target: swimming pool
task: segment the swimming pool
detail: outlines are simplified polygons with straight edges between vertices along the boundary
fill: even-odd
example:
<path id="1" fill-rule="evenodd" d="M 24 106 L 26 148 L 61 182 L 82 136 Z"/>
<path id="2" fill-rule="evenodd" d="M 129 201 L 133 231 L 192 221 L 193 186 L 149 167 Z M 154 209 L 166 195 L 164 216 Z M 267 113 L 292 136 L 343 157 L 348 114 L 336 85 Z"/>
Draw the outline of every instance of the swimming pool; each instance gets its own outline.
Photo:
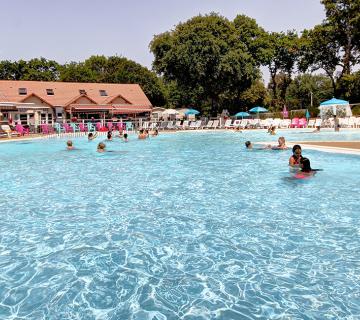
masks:
<path id="1" fill-rule="evenodd" d="M 304 155 L 310 158 L 313 167 L 325 169 L 312 179 L 301 181 L 290 180 L 287 163 L 291 151 L 247 151 L 244 147 L 244 140 L 260 141 L 277 140 L 262 132 L 241 132 L 163 134 L 145 141 L 138 141 L 132 135 L 128 144 L 117 141 L 107 143 L 107 148 L 115 152 L 101 154 L 95 153 L 97 141 L 88 142 L 83 138 L 73 139 L 79 150 L 65 151 L 65 140 L 58 139 L 0 144 L 1 181 L 0 186 L 0 319 L 293 319 L 360 318 L 360 218 L 359 187 L 360 157 L 304 150 Z M 311 134 L 290 132 L 284 136 L 289 140 L 311 140 Z M 357 133 L 341 133 L 341 140 L 358 139 Z"/>

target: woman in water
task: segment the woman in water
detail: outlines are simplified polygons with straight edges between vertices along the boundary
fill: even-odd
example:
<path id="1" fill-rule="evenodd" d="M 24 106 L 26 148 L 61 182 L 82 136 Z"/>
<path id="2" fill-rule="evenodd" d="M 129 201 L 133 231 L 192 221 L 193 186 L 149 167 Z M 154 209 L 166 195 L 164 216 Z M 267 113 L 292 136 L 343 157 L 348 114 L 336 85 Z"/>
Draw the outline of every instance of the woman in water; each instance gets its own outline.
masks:
<path id="1" fill-rule="evenodd" d="M 276 146 L 272 146 L 271 149 L 274 150 L 284 150 L 288 148 L 286 145 L 286 142 L 284 137 L 282 136 L 278 138 L 278 145 Z"/>
<path id="2" fill-rule="evenodd" d="M 107 134 L 107 139 L 108 141 L 112 141 L 112 131 L 108 131 Z"/>
<path id="3" fill-rule="evenodd" d="M 294 145 L 292 149 L 293 153 L 293 154 L 289 159 L 289 166 L 293 168 L 298 168 L 300 164 L 300 161 L 302 157 L 302 150 L 300 145 Z"/>

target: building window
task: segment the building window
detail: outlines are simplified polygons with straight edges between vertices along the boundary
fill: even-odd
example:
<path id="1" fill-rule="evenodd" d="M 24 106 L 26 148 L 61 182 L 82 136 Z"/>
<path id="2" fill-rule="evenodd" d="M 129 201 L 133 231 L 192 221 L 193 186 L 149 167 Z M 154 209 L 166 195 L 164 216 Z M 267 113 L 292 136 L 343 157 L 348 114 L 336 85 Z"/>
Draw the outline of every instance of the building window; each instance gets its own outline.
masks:
<path id="1" fill-rule="evenodd" d="M 19 95 L 26 95 L 27 93 L 27 89 L 25 88 L 19 88 Z"/>
<path id="2" fill-rule="evenodd" d="M 54 95 L 54 93 L 53 89 L 46 89 L 47 96 L 48 95 Z"/>
<path id="3" fill-rule="evenodd" d="M 100 96 L 107 96 L 108 95 L 106 91 L 107 90 L 99 90 Z"/>
<path id="4" fill-rule="evenodd" d="M 81 95 L 86 94 L 86 90 L 82 89 L 79 89 L 79 92 Z"/>

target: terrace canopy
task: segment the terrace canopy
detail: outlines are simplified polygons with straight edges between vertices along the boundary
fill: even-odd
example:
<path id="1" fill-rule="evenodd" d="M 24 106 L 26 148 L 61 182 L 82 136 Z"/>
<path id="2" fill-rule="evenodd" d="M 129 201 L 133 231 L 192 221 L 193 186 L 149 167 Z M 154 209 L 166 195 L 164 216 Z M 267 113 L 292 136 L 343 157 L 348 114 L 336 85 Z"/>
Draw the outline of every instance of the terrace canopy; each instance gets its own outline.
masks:
<path id="1" fill-rule="evenodd" d="M 320 111 L 320 117 L 322 118 L 326 118 L 331 117 L 335 115 L 342 117 L 348 116 L 352 116 L 351 108 L 350 107 L 349 102 L 344 100 L 333 98 L 332 99 L 322 102 L 319 107 Z"/>

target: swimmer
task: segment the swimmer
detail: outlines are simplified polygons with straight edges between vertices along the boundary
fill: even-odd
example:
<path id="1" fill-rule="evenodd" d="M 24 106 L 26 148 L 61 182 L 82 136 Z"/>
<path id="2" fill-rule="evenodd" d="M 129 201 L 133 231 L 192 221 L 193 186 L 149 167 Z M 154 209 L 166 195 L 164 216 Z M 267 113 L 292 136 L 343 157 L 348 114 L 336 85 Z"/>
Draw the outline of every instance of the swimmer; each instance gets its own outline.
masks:
<path id="1" fill-rule="evenodd" d="M 248 149 L 252 149 L 253 147 L 252 143 L 250 141 L 246 141 L 245 144 L 246 148 Z"/>
<path id="2" fill-rule="evenodd" d="M 276 128 L 275 126 L 271 126 L 268 130 L 268 133 L 271 135 L 276 135 L 276 130 L 275 132 Z"/>
<path id="3" fill-rule="evenodd" d="M 158 136 L 159 133 L 157 128 L 155 128 L 152 134 L 153 137 Z"/>
<path id="4" fill-rule="evenodd" d="M 107 139 L 108 141 L 112 141 L 112 131 L 108 131 L 107 135 Z"/>
<path id="5" fill-rule="evenodd" d="M 282 136 L 278 138 L 278 145 L 276 146 L 272 146 L 271 149 L 274 150 L 284 150 L 288 148 L 286 145 L 285 138 Z"/>
<path id="6" fill-rule="evenodd" d="M 69 140 L 66 142 L 67 146 L 67 150 L 73 150 L 74 149 L 73 142 L 70 140 Z"/>
<path id="7" fill-rule="evenodd" d="M 302 159 L 302 150 L 300 145 L 294 145 L 292 149 L 293 153 L 293 154 L 289 159 L 289 166 L 293 168 L 299 168 L 301 157 Z"/>
<path id="8" fill-rule="evenodd" d="M 123 138 L 124 142 L 128 142 L 128 134 L 126 133 L 124 133 Z"/>
<path id="9" fill-rule="evenodd" d="M 143 129 L 141 129 L 139 130 L 138 139 L 146 139 L 147 138 L 147 134 L 145 133 Z"/>
<path id="10" fill-rule="evenodd" d="M 97 132 L 96 131 L 94 135 L 91 131 L 88 135 L 88 141 L 94 140 L 97 136 Z"/>
<path id="11" fill-rule="evenodd" d="M 97 152 L 102 153 L 103 153 L 107 150 L 105 150 L 106 146 L 105 143 L 101 142 L 100 142 L 97 147 Z"/>
<path id="12" fill-rule="evenodd" d="M 322 169 L 312 169 L 310 164 L 310 160 L 308 158 L 302 157 L 300 161 L 300 165 L 301 171 L 296 173 L 294 177 L 300 179 L 302 179 L 310 177 L 316 174 L 317 171 L 322 171 Z"/>
<path id="13" fill-rule="evenodd" d="M 245 144 L 246 149 L 253 150 L 253 149 L 256 150 L 264 150 L 269 148 L 267 147 L 260 147 L 254 148 L 252 143 L 250 142 L 252 141 L 246 141 Z"/>
<path id="14" fill-rule="evenodd" d="M 316 133 L 320 132 L 320 126 L 316 126 L 316 130 L 315 130 L 311 132 Z"/>

